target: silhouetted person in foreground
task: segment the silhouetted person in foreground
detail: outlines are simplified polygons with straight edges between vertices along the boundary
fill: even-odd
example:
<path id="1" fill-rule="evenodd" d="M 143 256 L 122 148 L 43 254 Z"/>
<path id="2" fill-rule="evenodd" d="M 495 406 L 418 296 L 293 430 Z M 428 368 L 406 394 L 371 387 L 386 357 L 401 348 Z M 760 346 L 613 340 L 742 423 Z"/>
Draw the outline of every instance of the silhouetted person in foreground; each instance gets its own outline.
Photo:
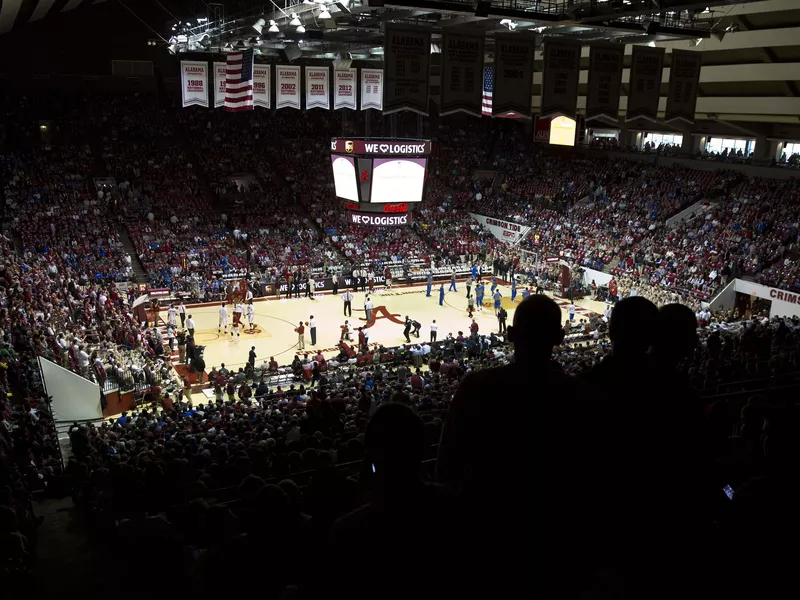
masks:
<path id="1" fill-rule="evenodd" d="M 700 431 L 699 404 L 687 381 L 676 374 L 677 363 L 692 352 L 696 339 L 696 321 L 683 311 L 684 307 L 667 306 L 661 311 L 644 297 L 630 297 L 617 302 L 612 312 L 608 328 L 613 353 L 584 376 L 595 398 L 589 411 L 592 428 L 588 436 L 594 452 L 587 456 L 593 500 L 587 508 L 593 515 L 587 532 L 595 559 L 594 594 L 600 589 L 611 590 L 611 598 L 672 598 L 690 584 L 702 589 L 698 547 L 702 547 L 705 534 L 698 525 L 704 502 L 697 485 L 704 458 L 698 446 Z"/>
<path id="2" fill-rule="evenodd" d="M 437 464 L 437 479 L 462 491 L 470 518 L 473 563 L 465 567 L 463 576 L 471 579 L 476 595 L 486 594 L 490 597 L 533 597 L 534 592 L 560 598 L 577 597 L 583 565 L 582 530 L 583 515 L 579 505 L 584 502 L 581 479 L 583 444 L 581 408 L 582 396 L 576 381 L 562 372 L 558 364 L 551 360 L 552 349 L 563 342 L 560 307 L 551 299 L 543 295 L 526 298 L 515 311 L 513 326 L 508 328 L 508 337 L 514 346 L 514 364 L 472 373 L 461 383 L 445 420 Z"/>
<path id="3" fill-rule="evenodd" d="M 372 473 L 370 502 L 335 522 L 330 535 L 330 547 L 324 559 L 331 570 L 327 577 L 322 578 L 320 593 L 329 598 L 374 599 L 445 598 L 454 593 L 465 593 L 468 588 L 459 576 L 464 546 L 461 537 L 470 535 L 468 523 L 461 516 L 453 493 L 443 486 L 424 482 L 421 469 L 426 450 L 423 423 L 411 407 L 399 402 L 389 402 L 379 407 L 368 423 L 365 439 L 367 468 Z M 430 558 L 436 562 L 435 573 L 426 567 Z"/>

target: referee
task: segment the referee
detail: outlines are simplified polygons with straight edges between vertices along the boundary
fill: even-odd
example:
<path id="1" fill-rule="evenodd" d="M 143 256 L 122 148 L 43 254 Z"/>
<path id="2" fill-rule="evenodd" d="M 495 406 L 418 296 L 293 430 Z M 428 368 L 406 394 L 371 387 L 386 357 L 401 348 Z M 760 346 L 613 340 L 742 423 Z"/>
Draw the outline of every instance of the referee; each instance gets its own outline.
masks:
<path id="1" fill-rule="evenodd" d="M 352 305 L 353 293 L 347 290 L 342 296 L 344 303 L 344 316 L 352 317 Z"/>

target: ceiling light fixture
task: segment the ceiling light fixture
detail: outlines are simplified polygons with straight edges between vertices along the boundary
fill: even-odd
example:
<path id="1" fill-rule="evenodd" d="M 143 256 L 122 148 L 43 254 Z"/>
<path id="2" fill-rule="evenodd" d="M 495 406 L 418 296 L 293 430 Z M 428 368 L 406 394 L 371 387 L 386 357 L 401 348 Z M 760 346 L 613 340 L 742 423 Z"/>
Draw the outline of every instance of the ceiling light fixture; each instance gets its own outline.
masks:
<path id="1" fill-rule="evenodd" d="M 291 19 L 289 23 L 290 26 L 301 26 L 302 24 L 298 17 L 299 16 L 295 13 L 291 13 Z"/>
<path id="2" fill-rule="evenodd" d="M 331 13 L 326 9 L 328 8 L 322 8 L 324 9 L 320 12 L 319 17 L 321 19 L 331 19 Z"/>
<path id="3" fill-rule="evenodd" d="M 261 34 L 266 23 L 265 19 L 261 18 L 259 18 L 252 26 L 254 30 Z"/>
<path id="4" fill-rule="evenodd" d="M 297 25 L 296 32 L 301 34 L 306 32 L 306 30 L 305 28 L 302 24 L 298 26 Z"/>
<path id="5" fill-rule="evenodd" d="M 270 26 L 268 31 L 271 33 L 278 33 L 279 31 L 276 21 L 272 20 L 270 20 Z"/>
<path id="6" fill-rule="evenodd" d="M 506 26 L 509 30 L 513 31 L 517 27 L 517 23 L 514 21 L 510 19 L 502 19 L 500 22 L 501 25 Z"/>

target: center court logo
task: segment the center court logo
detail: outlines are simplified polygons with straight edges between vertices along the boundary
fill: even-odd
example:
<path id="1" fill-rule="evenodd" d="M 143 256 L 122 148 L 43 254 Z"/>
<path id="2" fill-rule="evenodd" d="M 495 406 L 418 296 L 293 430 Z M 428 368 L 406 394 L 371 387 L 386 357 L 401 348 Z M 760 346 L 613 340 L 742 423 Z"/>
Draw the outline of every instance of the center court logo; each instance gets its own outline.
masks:
<path id="1" fill-rule="evenodd" d="M 401 325 L 406 323 L 400 319 L 400 315 L 396 313 L 390 313 L 385 306 L 381 305 L 382 306 L 377 306 L 372 309 L 371 320 L 366 326 L 367 328 L 371 328 L 378 319 L 387 319 L 394 323 Z M 359 321 L 367 321 L 366 317 L 359 317 Z M 358 311 L 365 312 L 365 309 L 357 309 Z"/>

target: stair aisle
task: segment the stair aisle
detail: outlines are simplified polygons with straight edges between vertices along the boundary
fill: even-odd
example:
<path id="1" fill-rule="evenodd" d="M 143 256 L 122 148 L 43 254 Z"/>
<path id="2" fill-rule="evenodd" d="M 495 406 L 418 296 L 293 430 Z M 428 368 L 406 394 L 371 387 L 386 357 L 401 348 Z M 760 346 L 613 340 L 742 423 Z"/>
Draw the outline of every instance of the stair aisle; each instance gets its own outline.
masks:
<path id="1" fill-rule="evenodd" d="M 136 283 L 148 283 L 149 279 L 140 261 L 134 245 L 126 228 L 121 224 L 117 226 L 120 239 L 122 242 L 126 255 L 130 257 L 131 266 L 134 274 L 134 279 Z"/>

